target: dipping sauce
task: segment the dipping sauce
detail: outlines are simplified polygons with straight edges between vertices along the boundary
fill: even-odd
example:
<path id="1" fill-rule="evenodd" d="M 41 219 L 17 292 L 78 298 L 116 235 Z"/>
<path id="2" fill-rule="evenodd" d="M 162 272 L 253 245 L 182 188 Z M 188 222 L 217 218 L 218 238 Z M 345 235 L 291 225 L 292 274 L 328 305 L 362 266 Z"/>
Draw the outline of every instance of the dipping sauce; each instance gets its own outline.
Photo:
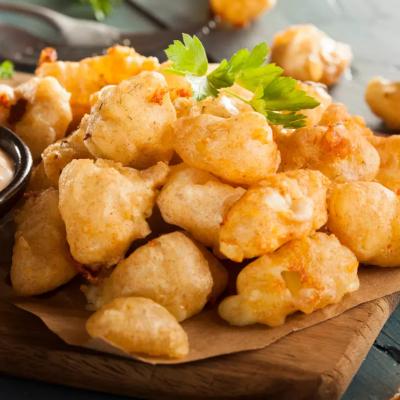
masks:
<path id="1" fill-rule="evenodd" d="M 14 163 L 10 157 L 1 149 L 0 150 L 0 191 L 4 189 L 12 180 L 14 175 Z"/>

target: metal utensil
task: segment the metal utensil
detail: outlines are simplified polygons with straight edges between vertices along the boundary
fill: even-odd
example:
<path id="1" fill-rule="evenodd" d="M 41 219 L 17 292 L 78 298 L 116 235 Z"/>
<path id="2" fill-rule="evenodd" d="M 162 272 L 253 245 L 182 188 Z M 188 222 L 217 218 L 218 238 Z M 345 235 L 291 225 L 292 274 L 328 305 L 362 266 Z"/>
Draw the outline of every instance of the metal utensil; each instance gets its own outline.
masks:
<path id="1" fill-rule="evenodd" d="M 41 19 L 54 27 L 59 33 L 62 39 L 62 43 L 66 45 L 77 46 L 108 46 L 120 39 L 120 33 L 118 29 L 93 21 L 76 19 L 69 17 L 50 9 L 38 5 L 6 3 L 0 2 L 0 11 L 4 11 L 33 16 Z"/>
<path id="2" fill-rule="evenodd" d="M 0 10 L 38 17 L 50 24 L 60 33 L 61 41 L 57 42 L 41 38 L 21 28 L 7 24 L 0 24 L 0 35 L 2 39 L 0 45 L 0 56 L 14 61 L 19 69 L 32 70 L 35 66 L 42 47 L 50 46 L 56 48 L 60 59 L 71 60 L 78 60 L 88 56 L 99 54 L 106 48 L 116 43 L 133 46 L 140 54 L 158 56 L 160 59 L 164 57 L 163 51 L 173 40 L 181 38 L 181 33 L 186 32 L 191 34 L 195 33 L 204 39 L 217 27 L 217 23 L 212 20 L 202 27 L 190 27 L 177 30 L 170 30 L 164 29 L 153 32 L 143 33 L 121 32 L 116 28 L 92 21 L 71 18 L 44 7 L 26 4 L 0 3 Z"/>

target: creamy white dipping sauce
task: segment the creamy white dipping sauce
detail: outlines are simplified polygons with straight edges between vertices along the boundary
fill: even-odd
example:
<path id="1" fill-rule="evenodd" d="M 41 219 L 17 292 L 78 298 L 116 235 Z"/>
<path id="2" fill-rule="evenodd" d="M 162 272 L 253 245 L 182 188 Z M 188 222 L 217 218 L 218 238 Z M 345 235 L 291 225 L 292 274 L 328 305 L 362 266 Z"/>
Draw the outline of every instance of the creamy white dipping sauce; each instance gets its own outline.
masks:
<path id="1" fill-rule="evenodd" d="M 0 150 L 0 191 L 4 189 L 12 180 L 14 175 L 14 163 L 10 157 L 1 149 Z"/>

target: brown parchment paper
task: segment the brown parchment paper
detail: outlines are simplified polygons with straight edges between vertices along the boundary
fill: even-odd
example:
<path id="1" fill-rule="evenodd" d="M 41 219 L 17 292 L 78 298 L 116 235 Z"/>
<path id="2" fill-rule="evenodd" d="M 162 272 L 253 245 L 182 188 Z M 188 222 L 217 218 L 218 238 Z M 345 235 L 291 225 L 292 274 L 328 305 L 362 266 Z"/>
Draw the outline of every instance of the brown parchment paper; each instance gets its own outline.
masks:
<path id="1" fill-rule="evenodd" d="M 384 268 L 359 266 L 360 289 L 356 292 L 346 296 L 341 303 L 324 308 L 309 315 L 299 313 L 289 317 L 284 325 L 276 328 L 271 328 L 261 325 L 245 327 L 232 327 L 222 320 L 218 315 L 215 308 L 208 308 L 198 315 L 186 321 L 182 324 L 189 337 L 190 353 L 186 358 L 178 360 L 172 360 L 153 358 L 137 355 L 129 355 L 100 340 L 93 340 L 86 334 L 85 323 L 90 313 L 85 308 L 85 299 L 79 288 L 82 281 L 76 279 L 67 285 L 51 293 L 37 297 L 23 298 L 18 298 L 14 296 L 8 277 L 11 260 L 13 236 L 14 231 L 11 214 L 0 222 L 0 301 L 8 301 L 40 318 L 48 328 L 68 344 L 96 350 L 128 358 L 138 359 L 151 364 L 179 364 L 242 351 L 260 349 L 291 333 L 314 325 L 339 315 L 344 312 L 363 303 L 377 299 L 400 291 L 400 268 Z M 226 268 L 234 268 L 228 264 Z"/>
<path id="2" fill-rule="evenodd" d="M 270 328 L 260 325 L 245 327 L 232 327 L 219 318 L 215 308 L 206 310 L 194 317 L 184 322 L 183 326 L 189 337 L 190 347 L 190 353 L 186 358 L 178 360 L 168 360 L 127 354 L 100 340 L 92 340 L 85 331 L 85 323 L 90 313 L 85 310 L 85 299 L 79 289 L 79 282 L 73 282 L 51 294 L 34 298 L 17 298 L 13 297 L 11 288 L 3 275 L 0 285 L 1 301 L 12 301 L 16 306 L 33 314 L 40 318 L 48 328 L 68 344 L 96 350 L 125 357 L 138 359 L 153 364 L 176 364 L 189 362 L 226 354 L 263 348 L 288 334 L 311 326 L 336 316 L 358 305 L 400 291 L 400 268 L 382 268 L 361 266 L 359 274 L 361 285 L 358 291 L 345 297 L 341 303 L 327 307 L 310 315 L 296 314 L 288 318 L 287 323 L 280 327 Z"/>

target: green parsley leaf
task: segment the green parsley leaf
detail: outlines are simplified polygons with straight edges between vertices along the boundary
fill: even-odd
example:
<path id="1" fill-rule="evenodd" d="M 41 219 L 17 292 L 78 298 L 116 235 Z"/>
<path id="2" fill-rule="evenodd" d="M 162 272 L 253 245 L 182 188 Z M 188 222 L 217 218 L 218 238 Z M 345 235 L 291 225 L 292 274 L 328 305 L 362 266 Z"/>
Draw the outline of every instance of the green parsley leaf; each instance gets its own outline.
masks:
<path id="1" fill-rule="evenodd" d="M 3 79 L 7 79 L 12 78 L 12 77 L 14 74 L 14 65 L 11 61 L 7 60 L 4 60 L 0 65 L 0 78 Z"/>
<path id="2" fill-rule="evenodd" d="M 263 66 L 242 71 L 237 80 L 236 81 L 238 84 L 249 90 L 253 92 L 260 86 L 267 86 L 274 80 L 278 77 L 282 75 L 283 71 L 282 69 L 274 64 L 268 64 Z"/>
<path id="3" fill-rule="evenodd" d="M 285 128 L 292 128 L 297 129 L 305 126 L 306 120 L 306 116 L 303 114 L 294 112 L 284 113 L 277 112 L 271 111 L 267 111 L 266 117 L 269 123 L 273 125 L 281 125 Z"/>
<path id="4" fill-rule="evenodd" d="M 205 50 L 200 40 L 195 36 L 191 37 L 183 33 L 183 42 L 177 40 L 165 51 L 172 64 L 170 72 L 185 76 L 192 85 L 194 96 L 198 101 L 209 96 L 217 97 L 221 88 L 230 88 L 235 82 L 255 94 L 251 100 L 241 99 L 249 104 L 258 112 L 264 115 L 270 124 L 282 126 L 286 128 L 298 128 L 304 126 L 306 122 L 306 117 L 297 111 L 314 108 L 320 104 L 298 87 L 298 83 L 295 79 L 283 76 L 283 69 L 273 64 L 265 64 L 270 49 L 266 43 L 261 43 L 250 50 L 242 49 L 235 53 L 229 60 L 224 59 L 213 72 L 207 74 L 208 62 Z"/>
<path id="5" fill-rule="evenodd" d="M 259 86 L 254 93 L 253 99 L 249 102 L 255 110 L 266 116 L 269 122 L 274 125 L 281 125 L 286 128 L 299 128 L 304 126 L 307 118 L 302 114 L 296 113 L 296 111 L 318 107 L 320 103 L 303 91 L 297 88 L 297 81 L 291 78 L 285 77 L 278 77 L 265 87 Z"/>
<path id="6" fill-rule="evenodd" d="M 265 43 L 259 43 L 251 52 L 247 49 L 241 49 L 233 55 L 229 61 L 224 59 L 214 71 L 208 75 L 208 79 L 215 88 L 223 88 L 232 86 L 236 82 L 240 82 L 242 77 L 246 72 L 255 71 L 264 65 L 267 56 L 269 52 L 269 46 Z M 246 82 L 247 78 L 242 81 Z"/>
<path id="7" fill-rule="evenodd" d="M 259 91 L 258 93 L 259 98 L 263 100 L 263 105 L 266 110 L 283 111 L 298 111 L 304 109 L 314 108 L 320 104 L 317 101 L 302 90 L 297 88 L 298 83 L 295 79 L 287 77 L 278 77 L 271 82 L 266 86 L 263 87 L 263 93 L 261 97 Z"/>
<path id="8" fill-rule="evenodd" d="M 172 67 L 169 71 L 183 75 L 187 75 L 202 76 L 206 74 L 208 70 L 208 61 L 206 52 L 200 40 L 195 36 L 192 37 L 187 34 L 183 34 L 183 42 L 176 40 L 165 50 L 165 52 L 169 60 L 172 61 Z"/>

